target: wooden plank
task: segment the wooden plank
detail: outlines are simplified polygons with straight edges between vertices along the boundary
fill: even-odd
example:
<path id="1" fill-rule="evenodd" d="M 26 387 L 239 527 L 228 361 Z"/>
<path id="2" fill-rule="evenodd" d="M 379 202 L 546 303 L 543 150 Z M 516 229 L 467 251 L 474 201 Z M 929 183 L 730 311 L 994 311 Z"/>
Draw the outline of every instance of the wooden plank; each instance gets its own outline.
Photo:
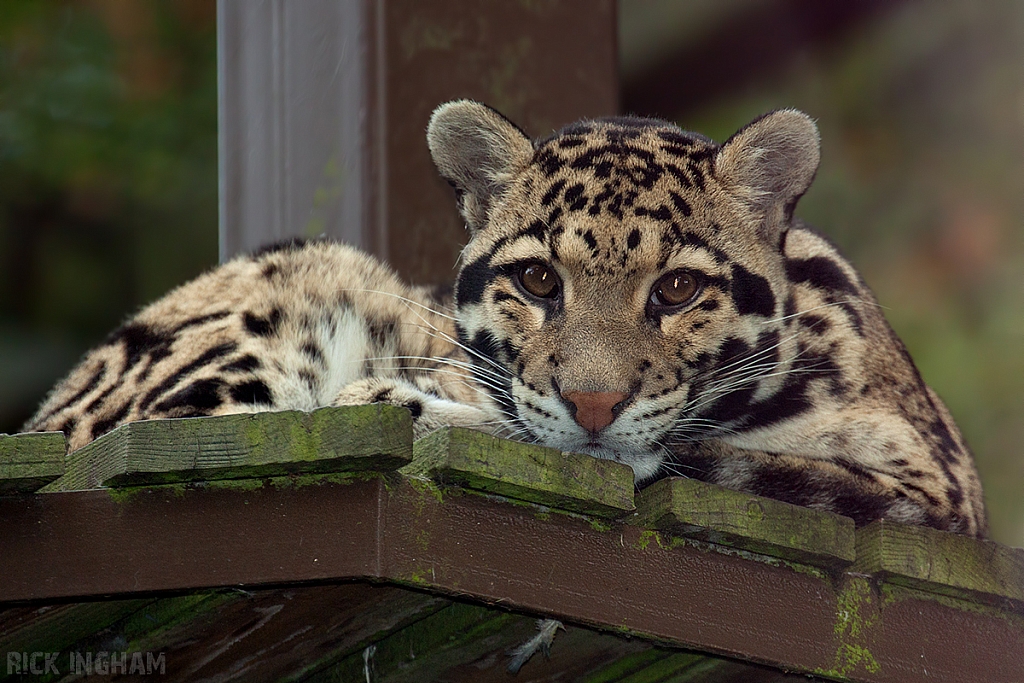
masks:
<path id="1" fill-rule="evenodd" d="M 690 479 L 671 477 L 654 483 L 638 495 L 637 514 L 631 521 L 639 526 L 654 529 L 674 535 L 696 539 L 829 569 L 838 569 L 853 563 L 855 556 L 854 522 L 849 518 L 748 494 Z"/>
<path id="2" fill-rule="evenodd" d="M 190 481 L 274 477 L 288 474 L 360 471 L 390 471 L 410 462 L 412 454 L 412 424 L 408 411 L 392 406 L 380 404 L 319 409 L 310 413 L 294 411 L 226 415 L 208 418 L 149 420 L 125 424 L 69 455 L 66 474 L 44 490 L 48 492 L 86 489 L 101 486 L 139 486 Z"/>
<path id="3" fill-rule="evenodd" d="M 62 432 L 42 432 L 10 435 L 0 434 L 0 495 L 34 492 L 64 474 L 66 441 Z"/>
<path id="4" fill-rule="evenodd" d="M 857 531 L 856 549 L 857 557 L 853 570 L 877 575 L 890 582 L 937 593 L 960 597 L 1009 599 L 1024 604 L 1024 549 L 1008 547 L 1000 544 L 928 528 L 907 526 L 883 520 L 871 524 Z"/>
<path id="5" fill-rule="evenodd" d="M 414 443 L 414 462 L 401 471 L 408 476 L 429 476 L 440 482 L 570 511 L 604 517 L 620 517 L 634 509 L 633 497 L 634 485 L 633 472 L 628 466 L 610 461 L 539 446 L 499 439 L 476 431 L 460 428 L 447 428 L 435 432 Z"/>

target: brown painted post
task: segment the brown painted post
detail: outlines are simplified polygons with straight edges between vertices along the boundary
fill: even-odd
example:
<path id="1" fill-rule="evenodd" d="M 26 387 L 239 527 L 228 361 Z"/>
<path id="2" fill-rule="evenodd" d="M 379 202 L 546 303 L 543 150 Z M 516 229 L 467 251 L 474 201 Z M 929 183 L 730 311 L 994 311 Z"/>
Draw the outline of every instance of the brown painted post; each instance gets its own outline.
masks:
<path id="1" fill-rule="evenodd" d="M 480 0 L 303 0 L 299 2 L 218 0 L 220 98 L 221 260 L 273 240 L 323 234 L 358 245 L 391 262 L 401 274 L 419 283 L 447 282 L 466 235 L 449 189 L 435 174 L 423 136 L 430 112 L 441 102 L 457 98 L 476 98 L 502 111 L 537 137 L 579 117 L 614 114 L 617 104 L 615 4 L 612 0 L 545 0 L 527 3 Z"/>

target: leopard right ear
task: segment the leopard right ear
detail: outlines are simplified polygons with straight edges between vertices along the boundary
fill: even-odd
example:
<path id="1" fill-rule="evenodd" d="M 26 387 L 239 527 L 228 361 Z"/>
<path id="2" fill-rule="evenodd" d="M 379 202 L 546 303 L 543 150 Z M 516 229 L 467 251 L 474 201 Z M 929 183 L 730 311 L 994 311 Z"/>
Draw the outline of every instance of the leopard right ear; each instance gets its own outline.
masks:
<path id="1" fill-rule="evenodd" d="M 468 100 L 458 100 L 443 104 L 434 111 L 427 128 L 427 141 L 433 160 L 441 175 L 456 188 L 459 195 L 459 208 L 471 231 L 477 231 L 485 226 L 489 209 L 495 197 L 502 191 L 514 174 L 530 163 L 534 150 L 531 140 L 517 127 L 498 112 L 480 103 Z"/>

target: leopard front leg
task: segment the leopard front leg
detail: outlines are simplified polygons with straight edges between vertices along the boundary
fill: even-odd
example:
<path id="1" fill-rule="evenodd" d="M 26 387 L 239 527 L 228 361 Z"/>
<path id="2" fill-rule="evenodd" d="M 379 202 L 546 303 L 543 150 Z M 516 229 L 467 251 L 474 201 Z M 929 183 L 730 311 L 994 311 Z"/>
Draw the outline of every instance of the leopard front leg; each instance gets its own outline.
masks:
<path id="1" fill-rule="evenodd" d="M 958 515 L 940 500 L 918 495 L 916 491 L 902 487 L 898 478 L 849 463 L 735 448 L 721 441 L 712 439 L 674 448 L 673 459 L 663 466 L 663 472 L 705 481 L 740 491 L 769 497 L 789 503 L 833 512 L 853 518 L 858 528 L 880 518 L 912 525 L 923 525 L 970 535 L 978 535 L 977 525 L 970 520 Z"/>
<path id="2" fill-rule="evenodd" d="M 456 426 L 471 428 L 491 433 L 498 433 L 500 425 L 485 409 L 446 399 L 425 391 L 405 380 L 397 378 L 377 378 L 371 377 L 352 382 L 343 388 L 333 402 L 335 406 L 383 403 L 407 408 L 412 413 L 414 438 L 418 439 L 433 431 L 443 427 Z"/>

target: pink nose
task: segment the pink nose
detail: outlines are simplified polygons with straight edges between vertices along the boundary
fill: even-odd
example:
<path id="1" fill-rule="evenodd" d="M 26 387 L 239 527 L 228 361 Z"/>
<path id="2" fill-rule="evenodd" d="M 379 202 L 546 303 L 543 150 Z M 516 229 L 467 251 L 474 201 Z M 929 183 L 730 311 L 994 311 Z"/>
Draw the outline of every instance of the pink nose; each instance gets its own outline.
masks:
<path id="1" fill-rule="evenodd" d="M 613 422 L 616 416 L 613 410 L 615 406 L 628 398 L 629 394 L 618 392 L 562 392 L 562 396 L 576 407 L 575 420 L 585 429 L 592 433 L 598 432 Z"/>

